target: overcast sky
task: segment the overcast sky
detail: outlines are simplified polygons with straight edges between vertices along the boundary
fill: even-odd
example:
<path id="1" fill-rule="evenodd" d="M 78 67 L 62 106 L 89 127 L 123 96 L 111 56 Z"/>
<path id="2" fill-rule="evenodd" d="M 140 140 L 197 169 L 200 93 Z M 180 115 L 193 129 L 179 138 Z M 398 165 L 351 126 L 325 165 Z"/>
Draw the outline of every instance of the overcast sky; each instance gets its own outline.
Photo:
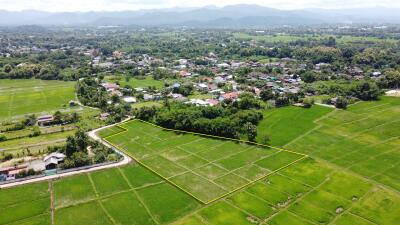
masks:
<path id="1" fill-rule="evenodd" d="M 256 4 L 275 8 L 286 9 L 319 8 L 342 8 L 379 7 L 400 8 L 400 0 L 0 0 L 0 9 L 16 11 L 29 9 L 49 11 L 110 11 L 133 10 L 159 8 L 186 7 L 198 7 L 210 5 L 214 5 L 221 6 L 237 4 Z"/>

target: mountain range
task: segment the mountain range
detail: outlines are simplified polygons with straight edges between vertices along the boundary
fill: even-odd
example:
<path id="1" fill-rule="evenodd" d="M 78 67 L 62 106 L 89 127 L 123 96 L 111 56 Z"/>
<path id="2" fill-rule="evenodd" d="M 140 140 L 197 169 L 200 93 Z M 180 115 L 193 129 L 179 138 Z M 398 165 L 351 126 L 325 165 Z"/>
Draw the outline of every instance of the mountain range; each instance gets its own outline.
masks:
<path id="1" fill-rule="evenodd" d="M 0 10 L 0 26 L 38 25 L 92 26 L 115 26 L 119 25 L 154 26 L 180 26 L 203 27 L 259 27 L 289 25 L 293 26 L 300 25 L 312 25 L 336 23 L 343 23 L 347 24 L 356 23 L 369 23 L 373 24 L 396 23 L 400 23 L 400 18 L 399 9 L 393 8 L 371 8 L 349 9 L 337 9 L 333 10 L 323 9 L 282 10 L 254 5 L 231 5 L 233 6 L 219 7 L 211 6 L 199 8 L 177 8 L 150 10 L 98 12 L 51 12 L 27 10 L 25 11 L 12 11 Z"/>

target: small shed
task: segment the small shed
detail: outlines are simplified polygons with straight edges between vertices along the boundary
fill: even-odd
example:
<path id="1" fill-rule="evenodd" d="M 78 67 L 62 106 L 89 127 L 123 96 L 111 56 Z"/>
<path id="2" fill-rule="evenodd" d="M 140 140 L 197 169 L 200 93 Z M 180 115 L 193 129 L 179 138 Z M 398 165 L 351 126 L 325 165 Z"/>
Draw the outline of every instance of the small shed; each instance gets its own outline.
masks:
<path id="1" fill-rule="evenodd" d="M 44 115 L 46 116 L 42 116 L 38 117 L 37 122 L 39 126 L 46 126 L 51 125 L 54 121 L 54 117 L 51 115 Z"/>
<path id="2" fill-rule="evenodd" d="M 57 167 L 60 163 L 64 162 L 64 161 L 66 157 L 64 154 L 56 152 L 55 152 L 46 156 L 43 160 L 44 161 L 46 170 L 49 170 L 57 168 Z"/>

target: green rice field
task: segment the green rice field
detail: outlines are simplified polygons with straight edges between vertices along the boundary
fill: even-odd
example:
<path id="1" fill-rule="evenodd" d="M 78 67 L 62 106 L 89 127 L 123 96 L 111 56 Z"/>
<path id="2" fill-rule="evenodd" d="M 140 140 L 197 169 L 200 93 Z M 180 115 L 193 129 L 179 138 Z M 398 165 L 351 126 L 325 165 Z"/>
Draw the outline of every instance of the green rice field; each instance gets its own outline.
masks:
<path id="1" fill-rule="evenodd" d="M 0 224 L 139 224 L 217 224 L 327 224 L 397 224 L 400 213 L 400 195 L 396 192 L 372 183 L 362 177 L 340 170 L 333 166 L 308 158 L 283 169 L 211 204 L 204 205 L 176 187 L 145 168 L 135 164 L 117 168 L 73 176 L 51 181 L 26 185 L 14 188 L 0 190 Z"/>
<path id="2" fill-rule="evenodd" d="M 296 224 L 306 225 L 321 224 L 383 224 L 396 225 L 400 218 L 400 195 L 393 191 L 375 185 L 360 177 L 336 169 L 326 164 L 308 158 L 276 173 L 219 201 L 214 204 L 208 205 L 175 222 L 174 225 L 211 224 L 223 225 L 234 224 L 275 224 L 279 225 Z"/>
<path id="3" fill-rule="evenodd" d="M 21 80 L 16 80 L 0 79 L 0 120 L 10 119 L 16 116 L 27 114 L 46 112 L 58 110 L 68 106 L 69 101 L 75 99 L 74 88 L 75 90 L 75 82 L 49 81 L 31 79 Z"/>
<path id="4" fill-rule="evenodd" d="M 310 156 L 291 164 L 298 154 L 238 142 L 203 136 L 169 131 L 138 121 L 131 121 L 123 125 L 126 130 L 116 127 L 101 131 L 100 135 L 139 160 L 144 165 L 132 164 L 122 167 L 78 175 L 65 178 L 0 190 L 0 224 L 118 224 L 233 225 L 249 224 L 276 225 L 310 225 L 321 224 L 344 225 L 397 225 L 400 220 L 400 200 L 398 171 L 400 98 L 383 97 L 380 101 L 357 103 L 344 110 L 316 107 L 309 109 L 290 107 L 266 111 L 264 119 L 258 127 L 259 132 L 266 132 L 271 138 L 271 142 Z M 265 122 L 269 120 L 291 125 L 287 126 Z M 216 200 L 207 204 L 210 198 L 217 196 Z"/>
<path id="5" fill-rule="evenodd" d="M 327 116 L 320 118 L 317 122 L 318 125 L 304 133 L 295 140 L 287 143 L 284 147 L 291 149 L 310 155 L 314 157 L 323 159 L 343 168 L 347 169 L 394 189 L 400 192 L 400 122 L 399 118 L 400 112 L 400 98 L 392 97 L 383 97 L 379 102 L 360 102 L 349 107 L 348 110 L 337 110 Z M 283 132 L 286 130 L 278 130 L 277 128 L 276 132 Z"/>
<path id="6" fill-rule="evenodd" d="M 138 120 L 134 120 L 119 126 L 126 129 L 126 132 L 120 132 L 105 138 L 108 142 L 119 148 L 134 158 L 143 165 L 197 199 L 203 203 L 209 203 L 218 199 L 228 194 L 295 162 L 306 157 L 303 155 L 278 149 L 249 144 L 242 142 L 222 139 L 220 138 L 210 138 L 203 135 L 198 135 L 180 132 L 169 131 Z M 106 130 L 102 132 L 111 133 Z"/>
<path id="7" fill-rule="evenodd" d="M 0 190 L 0 224 L 53 224 L 99 224 L 136 224 L 145 225 L 169 223 L 198 208 L 200 204 L 194 199 L 162 180 L 156 175 L 137 165 L 129 165 L 124 167 L 69 177 L 53 181 L 31 184 L 9 189 Z"/>
<path id="8" fill-rule="evenodd" d="M 271 139 L 270 144 L 274 146 L 283 146 L 294 139 L 317 126 L 316 120 L 320 118 L 333 111 L 333 109 L 321 106 L 316 105 L 309 109 L 305 109 L 298 107 L 292 106 L 267 110 L 263 114 L 263 119 L 258 126 L 258 132 L 257 141 L 261 143 L 264 136 L 267 136 Z"/>

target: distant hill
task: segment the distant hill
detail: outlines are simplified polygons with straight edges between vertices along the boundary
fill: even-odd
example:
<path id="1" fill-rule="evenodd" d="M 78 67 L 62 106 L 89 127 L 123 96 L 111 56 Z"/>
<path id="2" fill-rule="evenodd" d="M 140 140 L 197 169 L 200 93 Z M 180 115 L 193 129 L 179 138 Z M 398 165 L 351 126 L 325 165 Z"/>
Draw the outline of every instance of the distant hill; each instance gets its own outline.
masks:
<path id="1" fill-rule="evenodd" d="M 316 9 L 294 10 L 282 10 L 254 5 L 234 5 L 220 8 L 211 6 L 200 8 L 177 8 L 154 10 L 124 11 L 118 12 L 76 12 L 54 13 L 39 11 L 26 11 L 16 12 L 0 10 L 0 25 L 122 25 L 155 26 L 167 25 L 174 26 L 223 27 L 257 27 L 283 25 L 307 25 L 329 23 L 400 23 L 400 15 L 397 9 L 380 8 L 368 9 L 346 9 L 334 10 Z"/>

